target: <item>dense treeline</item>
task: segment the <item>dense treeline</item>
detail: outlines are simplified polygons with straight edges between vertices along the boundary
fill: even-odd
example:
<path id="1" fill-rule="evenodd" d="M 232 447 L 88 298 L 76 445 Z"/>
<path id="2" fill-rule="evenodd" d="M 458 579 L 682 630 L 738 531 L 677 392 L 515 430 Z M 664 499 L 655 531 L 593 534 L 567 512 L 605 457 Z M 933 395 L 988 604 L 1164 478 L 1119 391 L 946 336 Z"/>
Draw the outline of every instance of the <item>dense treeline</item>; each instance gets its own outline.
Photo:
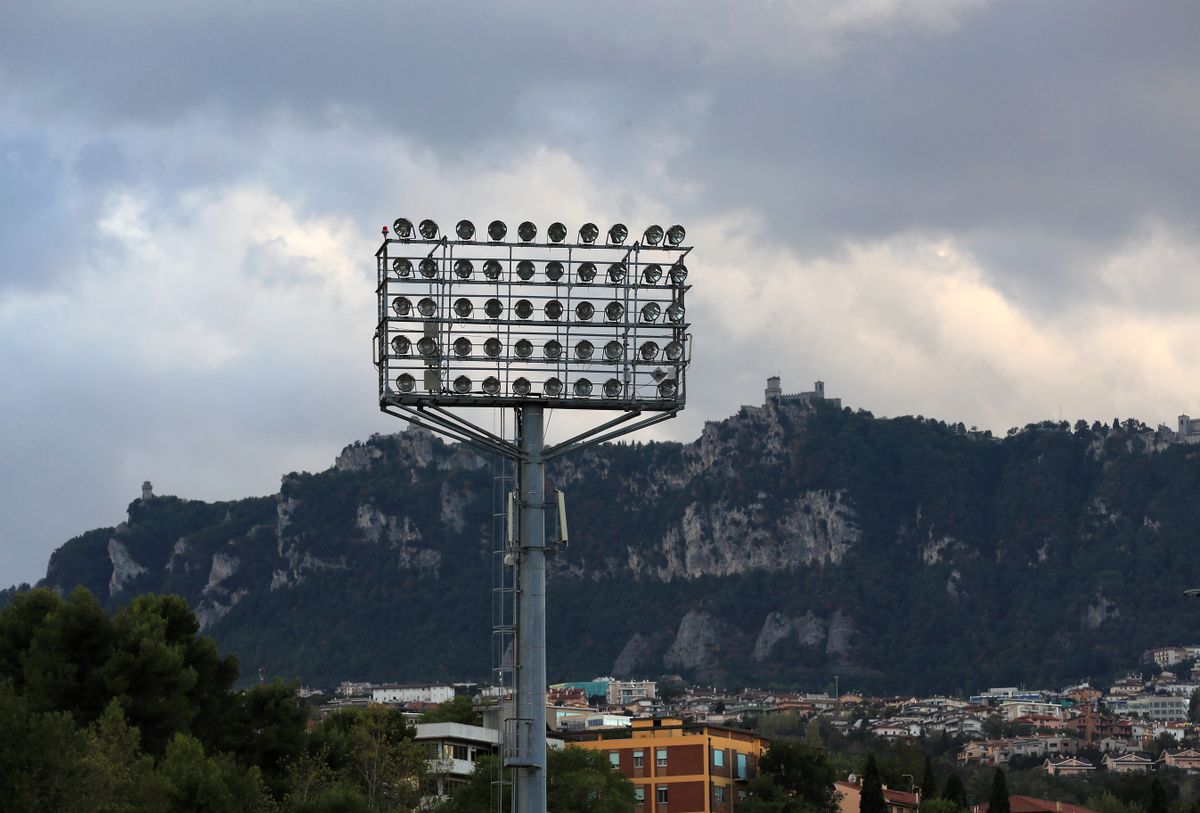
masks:
<path id="1" fill-rule="evenodd" d="M 309 728 L 310 710 L 292 685 L 276 682 L 235 692 L 237 664 L 233 657 L 221 657 L 211 639 L 197 636 L 198 623 L 183 600 L 176 596 L 142 595 L 110 616 L 89 591 L 79 587 L 65 599 L 44 588 L 16 595 L 0 615 L 0 809 L 8 813 L 132 813 L 170 811 L 272 811 L 365 813 L 414 809 L 434 791 L 425 749 L 414 741 L 415 728 L 399 712 L 381 707 L 336 711 Z M 551 765 L 558 810 L 583 809 L 565 803 L 592 793 L 612 811 L 621 810 L 633 795 L 627 782 L 611 772 L 602 755 L 576 755 L 556 755 Z M 486 813 L 494 809 L 489 800 L 491 774 L 485 770 L 463 796 L 435 806 L 449 813 Z M 430 713 L 427 720 L 473 722 L 471 704 L 458 700 Z"/>

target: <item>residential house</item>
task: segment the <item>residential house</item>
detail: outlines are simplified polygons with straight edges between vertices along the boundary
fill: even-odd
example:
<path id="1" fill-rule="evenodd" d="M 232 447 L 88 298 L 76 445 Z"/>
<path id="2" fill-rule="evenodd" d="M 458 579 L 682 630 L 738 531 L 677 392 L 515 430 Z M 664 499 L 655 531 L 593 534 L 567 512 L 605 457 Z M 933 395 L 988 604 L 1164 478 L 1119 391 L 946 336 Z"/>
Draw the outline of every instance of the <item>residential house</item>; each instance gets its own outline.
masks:
<path id="1" fill-rule="evenodd" d="M 839 813 L 859 813 L 861 806 L 862 787 L 860 782 L 842 781 L 836 781 L 834 787 L 834 793 L 838 803 Z M 887 813 L 914 813 L 918 810 L 920 801 L 920 794 L 893 790 L 884 786 L 883 791 Z"/>
<path id="2" fill-rule="evenodd" d="M 1013 795 L 1009 797 L 1010 813 L 1096 813 L 1096 811 L 1077 805 L 1056 801 L 1021 795 Z M 971 807 L 971 813 L 987 813 L 990 804 L 985 802 Z"/>
<path id="3" fill-rule="evenodd" d="M 1125 753 L 1115 756 L 1110 753 L 1103 757 L 1102 763 L 1106 770 L 1115 773 L 1133 773 L 1150 771 L 1154 766 L 1153 760 L 1146 756 L 1136 753 Z"/>
<path id="4" fill-rule="evenodd" d="M 1159 757 L 1156 763 L 1156 767 L 1164 767 L 1177 769 L 1190 773 L 1200 772 L 1200 751 L 1190 748 L 1182 749 L 1165 749 Z"/>
<path id="5" fill-rule="evenodd" d="M 1043 764 L 1043 770 L 1047 775 L 1056 776 L 1071 776 L 1084 775 L 1097 769 L 1092 763 L 1075 757 L 1064 757 L 1058 758 L 1048 757 Z"/>

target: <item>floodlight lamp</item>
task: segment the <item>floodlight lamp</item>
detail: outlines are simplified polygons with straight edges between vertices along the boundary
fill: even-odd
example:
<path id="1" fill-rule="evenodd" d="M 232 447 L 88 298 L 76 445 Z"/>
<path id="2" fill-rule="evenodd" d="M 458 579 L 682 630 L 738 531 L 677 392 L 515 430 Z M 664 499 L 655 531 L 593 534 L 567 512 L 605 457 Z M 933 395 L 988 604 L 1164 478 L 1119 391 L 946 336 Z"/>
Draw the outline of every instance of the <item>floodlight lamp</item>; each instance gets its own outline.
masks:
<path id="1" fill-rule="evenodd" d="M 422 316 L 431 317 L 435 315 L 437 310 L 437 304 L 432 298 L 426 297 L 418 301 L 417 310 Z"/>
<path id="2" fill-rule="evenodd" d="M 677 361 L 681 359 L 683 354 L 683 345 L 677 341 L 670 341 L 665 348 L 665 354 L 667 359 L 671 361 Z"/>
<path id="3" fill-rule="evenodd" d="M 618 262 L 610 265 L 608 271 L 609 280 L 613 283 L 619 283 L 624 280 L 626 272 L 626 267 L 624 262 Z"/>
<path id="4" fill-rule="evenodd" d="M 544 391 L 547 396 L 555 397 L 561 395 L 563 388 L 563 384 L 561 380 L 556 377 L 551 377 L 544 382 Z"/>
<path id="5" fill-rule="evenodd" d="M 417 343 L 418 352 L 423 356 L 429 357 L 437 355 L 438 349 L 438 344 L 435 338 L 426 336 L 421 338 Z"/>
<path id="6" fill-rule="evenodd" d="M 666 233 L 666 241 L 672 246 L 677 246 L 683 243 L 686 236 L 686 231 L 683 226 L 677 224 L 670 227 Z"/>
<path id="7" fill-rule="evenodd" d="M 641 345 L 639 352 L 643 361 L 653 361 L 657 356 L 659 349 L 658 344 L 652 341 L 647 341 Z"/>
<path id="8" fill-rule="evenodd" d="M 678 302 L 673 302 L 666 308 L 666 313 L 669 320 L 673 323 L 678 324 L 683 322 L 685 314 L 683 306 Z"/>
<path id="9" fill-rule="evenodd" d="M 591 262 L 584 262 L 577 268 L 577 275 L 580 281 L 585 283 L 589 283 L 593 281 L 596 275 L 597 271 L 595 264 Z"/>
<path id="10" fill-rule="evenodd" d="M 526 260 L 522 260 L 517 265 L 517 274 L 520 279 L 526 281 L 530 280 L 534 276 L 535 268 L 533 262 Z"/>
<path id="11" fill-rule="evenodd" d="M 547 234 L 550 241 L 554 243 L 559 243 L 563 241 L 567 234 L 567 230 L 564 224 L 560 222 L 553 222 L 548 228 Z"/>
<path id="12" fill-rule="evenodd" d="M 670 275 L 672 282 L 676 285 L 683 285 L 687 278 L 688 272 L 686 265 L 681 262 L 677 262 L 671 266 Z"/>
<path id="13" fill-rule="evenodd" d="M 613 322 L 620 321 L 624 314 L 624 307 L 620 302 L 614 301 L 608 304 L 605 308 L 605 316 L 608 321 Z"/>
<path id="14" fill-rule="evenodd" d="M 562 263 L 556 260 L 548 263 L 546 267 L 546 275 L 549 280 L 556 283 L 564 275 L 564 267 Z"/>
<path id="15" fill-rule="evenodd" d="M 489 240 L 493 242 L 499 242 L 503 240 L 507 233 L 507 226 L 503 221 L 495 220 L 488 225 L 488 232 Z"/>
<path id="16" fill-rule="evenodd" d="M 500 340 L 494 337 L 491 337 L 484 342 L 484 351 L 487 356 L 494 358 L 499 356 L 503 349 L 503 346 Z"/>
<path id="17" fill-rule="evenodd" d="M 410 220 L 403 218 L 397 218 L 393 224 L 393 231 L 398 238 L 405 239 L 410 239 L 413 232 L 413 226 Z"/>
<path id="18" fill-rule="evenodd" d="M 581 243 L 588 244 L 594 243 L 598 237 L 599 233 L 598 227 L 593 223 L 587 222 L 579 229 L 579 239 Z"/>
<path id="19" fill-rule="evenodd" d="M 489 395 L 496 395 L 500 389 L 500 382 L 498 378 L 494 376 L 489 376 L 483 380 L 482 387 L 484 392 Z"/>
<path id="20" fill-rule="evenodd" d="M 398 277 L 409 277 L 412 273 L 412 265 L 411 261 L 405 258 L 398 258 L 392 262 L 392 269 Z"/>
<path id="21" fill-rule="evenodd" d="M 420 273 L 427 278 L 432 278 L 436 277 L 438 269 L 436 261 L 431 258 L 425 258 L 420 261 L 419 265 Z"/>
<path id="22" fill-rule="evenodd" d="M 642 321 L 651 323 L 656 322 L 661 313 L 661 308 L 659 304 L 655 302 L 649 302 L 641 310 Z"/>
<path id="23" fill-rule="evenodd" d="M 531 387 L 529 380 L 524 377 L 519 377 L 512 384 L 514 394 L 521 397 L 528 395 L 530 391 Z"/>
<path id="24" fill-rule="evenodd" d="M 536 225 L 529 221 L 523 221 L 518 227 L 518 237 L 523 242 L 530 242 L 537 236 L 537 229 Z"/>
<path id="25" fill-rule="evenodd" d="M 628 229 L 624 224 L 618 223 L 612 226 L 608 232 L 608 241 L 609 245 L 622 245 L 628 236 Z"/>
<path id="26" fill-rule="evenodd" d="M 658 390 L 661 397 L 666 398 L 674 397 L 677 391 L 677 383 L 672 379 L 664 379 L 658 386 Z"/>
<path id="27" fill-rule="evenodd" d="M 400 296 L 393 299 L 391 304 L 392 308 L 396 315 L 402 317 L 407 316 L 411 313 L 412 303 L 408 298 Z"/>
<path id="28" fill-rule="evenodd" d="M 494 280 L 499 279 L 502 273 L 502 265 L 498 260 L 490 259 L 484 262 L 483 271 L 484 275 L 489 279 Z"/>
<path id="29" fill-rule="evenodd" d="M 467 337 L 459 337 L 454 341 L 453 346 L 455 354 L 461 357 L 466 357 L 471 354 L 473 347 L 472 342 Z"/>
<path id="30" fill-rule="evenodd" d="M 527 319 L 533 314 L 533 305 L 528 299 L 521 299 L 516 303 L 515 308 L 516 315 L 521 319 Z"/>
<path id="31" fill-rule="evenodd" d="M 556 321 L 561 318 L 564 309 L 561 302 L 557 300 L 549 300 L 544 307 L 544 312 L 548 320 Z"/>
<path id="32" fill-rule="evenodd" d="M 486 301 L 484 308 L 485 314 L 492 319 L 499 319 L 503 311 L 503 306 L 500 300 L 495 298 L 491 298 Z"/>
<path id="33" fill-rule="evenodd" d="M 612 340 L 605 345 L 604 352 L 605 356 L 608 360 L 613 361 L 620 359 L 623 353 L 623 347 L 620 341 Z"/>
<path id="34" fill-rule="evenodd" d="M 454 311 L 457 316 L 464 319 L 469 318 L 473 310 L 472 302 L 466 298 L 460 298 L 455 301 L 453 307 Z"/>
<path id="35" fill-rule="evenodd" d="M 557 340 L 551 339 L 544 344 L 544 354 L 547 359 L 552 360 L 556 360 L 561 356 L 562 350 L 562 346 Z"/>
<path id="36" fill-rule="evenodd" d="M 471 240 L 474 236 L 475 232 L 475 225 L 469 220 L 463 219 L 458 222 L 456 226 L 456 233 L 460 240 L 467 241 Z"/>
<path id="37" fill-rule="evenodd" d="M 592 383 L 586 378 L 581 378 L 576 381 L 573 388 L 575 395 L 579 397 L 586 397 L 590 395 L 592 391 Z"/>
<path id="38" fill-rule="evenodd" d="M 575 350 L 576 357 L 581 360 L 587 360 L 591 358 L 593 353 L 594 347 L 592 343 L 585 339 L 577 343 Z"/>
<path id="39" fill-rule="evenodd" d="M 646 266 L 643 272 L 643 280 L 646 284 L 653 285 L 657 283 L 662 278 L 662 269 L 659 264 L 653 263 Z"/>
<path id="40" fill-rule="evenodd" d="M 457 276 L 463 279 L 468 279 L 471 275 L 473 271 L 473 265 L 471 261 L 466 259 L 457 259 L 454 264 L 454 270 Z"/>
<path id="41" fill-rule="evenodd" d="M 425 219 L 420 222 L 418 229 L 423 238 L 427 240 L 433 240 L 439 235 L 439 228 L 436 222 L 430 219 Z"/>
<path id="42" fill-rule="evenodd" d="M 595 309 L 591 302 L 583 301 L 576 306 L 575 311 L 576 316 L 579 321 L 590 321 L 594 314 Z"/>
<path id="43" fill-rule="evenodd" d="M 615 398 L 620 394 L 622 387 L 621 383 L 615 378 L 610 378 L 603 384 L 603 395 L 607 398 Z"/>
<path id="44" fill-rule="evenodd" d="M 664 232 L 661 226 L 657 225 L 650 225 L 645 231 L 643 235 L 643 242 L 652 246 L 656 246 L 661 243 L 664 237 Z"/>
<path id="45" fill-rule="evenodd" d="M 396 380 L 397 388 L 402 392 L 411 392 L 415 387 L 416 380 L 411 374 L 403 373 Z"/>
<path id="46" fill-rule="evenodd" d="M 514 353 L 520 358 L 529 358 L 533 352 L 533 345 L 528 339 L 519 339 L 514 346 Z"/>
<path id="47" fill-rule="evenodd" d="M 411 342 L 406 336 L 398 335 L 392 339 L 391 344 L 393 350 L 396 355 L 408 355 L 411 351 Z"/>
<path id="48" fill-rule="evenodd" d="M 454 381 L 453 385 L 455 392 L 462 394 L 466 394 L 470 392 L 472 384 L 471 379 L 465 375 L 459 375 Z"/>

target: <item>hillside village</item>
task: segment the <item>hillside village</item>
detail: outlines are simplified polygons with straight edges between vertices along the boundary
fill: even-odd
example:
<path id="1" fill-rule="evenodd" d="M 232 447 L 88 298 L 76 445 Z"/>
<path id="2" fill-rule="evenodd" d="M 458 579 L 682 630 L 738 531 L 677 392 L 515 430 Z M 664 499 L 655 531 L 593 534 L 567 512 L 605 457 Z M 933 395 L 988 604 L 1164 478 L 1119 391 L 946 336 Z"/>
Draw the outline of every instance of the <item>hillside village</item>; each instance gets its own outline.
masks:
<path id="1" fill-rule="evenodd" d="M 1085 682 L 1060 689 L 994 687 L 967 697 L 871 697 L 852 692 L 812 693 L 688 686 L 676 675 L 655 680 L 622 680 L 606 677 L 549 686 L 547 719 L 555 745 L 573 744 L 607 751 L 613 764 L 637 783 L 640 792 L 669 780 L 645 768 L 645 752 L 654 748 L 659 769 L 684 758 L 673 753 L 701 737 L 712 745 L 715 736 L 728 746 L 731 769 L 706 773 L 710 795 L 745 793 L 739 783 L 754 777 L 756 763 L 775 732 L 804 735 L 815 722 L 845 738 L 870 743 L 937 742 L 951 746 L 959 768 L 999 766 L 1040 770 L 1046 777 L 1071 778 L 1106 772 L 1124 774 L 1163 771 L 1200 775 L 1200 645 L 1163 647 L 1145 652 L 1143 669 L 1102 688 Z M 483 726 L 426 722 L 417 726 L 418 737 L 441 762 L 445 782 L 465 781 L 478 757 L 496 752 L 507 693 L 501 688 L 464 684 L 378 684 L 345 682 L 332 692 L 301 690 L 325 713 L 350 706 L 385 704 L 417 717 L 459 697 L 482 715 Z M 919 807 L 920 792 L 889 789 L 889 806 L 896 811 Z M 855 776 L 838 782 L 838 793 L 853 795 Z"/>

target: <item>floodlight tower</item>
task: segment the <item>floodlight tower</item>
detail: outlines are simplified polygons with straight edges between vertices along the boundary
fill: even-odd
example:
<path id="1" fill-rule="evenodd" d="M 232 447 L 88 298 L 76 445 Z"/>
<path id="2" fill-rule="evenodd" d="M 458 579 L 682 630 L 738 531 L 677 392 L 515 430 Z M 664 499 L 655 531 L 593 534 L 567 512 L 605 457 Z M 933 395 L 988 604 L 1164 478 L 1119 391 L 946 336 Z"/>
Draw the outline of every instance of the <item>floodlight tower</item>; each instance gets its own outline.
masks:
<path id="1" fill-rule="evenodd" d="M 546 813 L 545 464 L 548 459 L 672 418 L 685 406 L 685 373 L 690 360 L 690 336 L 685 307 L 688 274 L 684 227 L 651 225 L 630 245 L 625 224 L 612 225 L 601 242 L 599 227 L 585 222 L 571 243 L 564 223 L 551 223 L 542 242 L 533 222 L 520 223 L 513 241 L 503 220 L 491 222 L 480 240 L 471 221 L 458 221 L 454 236 L 443 235 L 436 221 L 398 218 L 376 252 L 378 317 L 373 346 L 382 411 L 517 463 L 516 528 L 509 552 L 516 572 L 515 716 L 503 726 L 504 765 L 515 770 L 513 788 L 515 813 Z M 555 408 L 620 412 L 555 446 L 544 444 L 545 412 Z M 518 435 L 515 442 L 482 428 L 462 412 L 474 408 L 514 408 Z"/>

